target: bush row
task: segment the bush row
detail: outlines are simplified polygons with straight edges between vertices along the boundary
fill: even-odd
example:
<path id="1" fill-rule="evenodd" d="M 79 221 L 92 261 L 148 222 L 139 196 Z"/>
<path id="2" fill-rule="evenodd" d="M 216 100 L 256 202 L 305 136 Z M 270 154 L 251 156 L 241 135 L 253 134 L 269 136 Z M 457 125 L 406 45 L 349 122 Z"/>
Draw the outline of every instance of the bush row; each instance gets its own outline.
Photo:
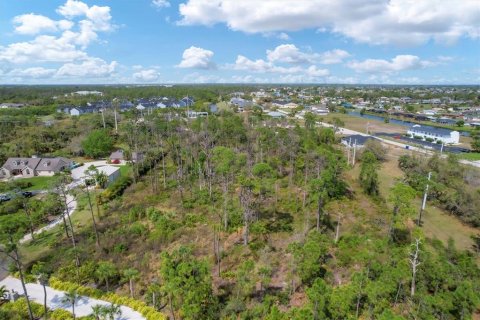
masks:
<path id="1" fill-rule="evenodd" d="M 152 307 L 147 305 L 145 302 L 128 297 L 122 296 L 112 293 L 105 293 L 100 290 L 79 285 L 70 282 L 62 281 L 54 277 L 53 276 L 50 280 L 49 284 L 52 288 L 63 291 L 67 292 L 71 290 L 76 290 L 77 293 L 81 295 L 103 300 L 115 304 L 117 304 L 129 307 L 143 315 L 147 320 L 160 320 L 167 319 L 164 314 L 157 311 Z"/>

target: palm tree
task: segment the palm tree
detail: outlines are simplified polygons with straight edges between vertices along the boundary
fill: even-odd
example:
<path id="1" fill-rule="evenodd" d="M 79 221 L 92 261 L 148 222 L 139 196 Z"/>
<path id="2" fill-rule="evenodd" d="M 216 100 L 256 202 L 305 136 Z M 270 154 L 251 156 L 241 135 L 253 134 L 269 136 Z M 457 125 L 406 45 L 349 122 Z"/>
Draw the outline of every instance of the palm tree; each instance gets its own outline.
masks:
<path id="1" fill-rule="evenodd" d="M 46 272 L 44 264 L 39 262 L 35 264 L 32 268 L 32 274 L 34 274 L 37 278 L 38 282 L 43 286 L 44 296 L 44 319 L 48 319 L 47 299 L 47 295 L 46 286 L 48 285 L 49 279 L 49 274 Z"/>
<path id="2" fill-rule="evenodd" d="M 0 287 L 0 301 L 2 300 L 6 300 L 7 298 L 8 290 L 5 285 L 1 286 Z"/>
<path id="3" fill-rule="evenodd" d="M 113 278 L 117 273 L 117 269 L 116 269 L 115 265 L 110 262 L 106 261 L 107 262 L 100 262 L 97 269 L 95 273 L 96 273 L 97 278 L 101 281 L 105 281 L 106 285 L 107 291 L 109 291 L 109 279 Z"/>
<path id="4" fill-rule="evenodd" d="M 120 305 L 116 304 L 112 304 L 108 307 L 105 307 L 105 308 L 110 319 L 110 320 L 114 320 L 115 316 L 116 315 L 120 317 L 122 314 L 121 308 Z"/>
<path id="5" fill-rule="evenodd" d="M 62 303 L 67 303 L 71 304 L 72 308 L 73 319 L 75 320 L 76 319 L 75 312 L 75 304 L 79 297 L 78 293 L 77 292 L 75 289 L 72 289 L 64 294 L 64 296 L 62 299 Z"/>
<path id="6" fill-rule="evenodd" d="M 106 313 L 106 307 L 102 305 L 97 304 L 92 307 L 92 314 L 95 318 L 96 320 L 100 320 L 100 317 L 105 315 Z"/>
<path id="7" fill-rule="evenodd" d="M 139 275 L 139 271 L 133 268 L 129 268 L 123 271 L 123 273 L 124 279 L 129 281 L 130 294 L 133 299 L 134 296 L 134 280 L 138 279 Z"/>

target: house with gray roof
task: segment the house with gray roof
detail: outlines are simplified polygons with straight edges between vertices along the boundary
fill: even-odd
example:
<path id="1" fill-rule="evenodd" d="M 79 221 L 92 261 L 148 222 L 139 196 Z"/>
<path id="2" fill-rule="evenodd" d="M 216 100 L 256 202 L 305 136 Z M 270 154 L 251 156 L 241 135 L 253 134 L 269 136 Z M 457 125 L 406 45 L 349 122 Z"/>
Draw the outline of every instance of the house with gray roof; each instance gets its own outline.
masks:
<path id="1" fill-rule="evenodd" d="M 0 169 L 0 178 L 8 178 L 16 176 L 21 177 L 47 176 L 51 176 L 64 170 L 69 168 L 73 165 L 73 161 L 62 157 L 52 158 L 34 158 L 12 157 L 7 159 L 7 160 Z"/>

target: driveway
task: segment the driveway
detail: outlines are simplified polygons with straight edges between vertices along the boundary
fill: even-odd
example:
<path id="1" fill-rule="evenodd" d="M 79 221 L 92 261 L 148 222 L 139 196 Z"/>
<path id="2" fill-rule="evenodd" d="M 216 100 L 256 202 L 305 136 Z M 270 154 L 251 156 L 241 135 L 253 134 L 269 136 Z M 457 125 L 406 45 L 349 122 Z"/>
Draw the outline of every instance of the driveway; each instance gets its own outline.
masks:
<path id="1" fill-rule="evenodd" d="M 111 303 L 101 300 L 94 299 L 88 297 L 80 296 L 75 305 L 75 312 L 76 316 L 89 316 L 92 312 L 92 307 L 96 305 L 101 305 L 110 306 Z M 64 309 L 71 312 L 71 304 L 61 302 L 65 292 L 54 289 L 50 287 L 46 287 L 47 293 L 47 306 L 51 309 Z M 35 302 L 43 305 L 44 297 L 43 287 L 41 285 L 33 283 L 28 283 L 26 285 L 29 298 Z M 141 314 L 126 306 L 121 306 L 122 315 L 115 317 L 116 320 L 143 320 L 145 319 Z M 0 282 L 0 286 L 5 285 L 8 290 L 13 290 L 17 292 L 21 295 L 23 294 L 23 290 L 20 280 L 12 277 L 8 277 L 1 281 Z"/>

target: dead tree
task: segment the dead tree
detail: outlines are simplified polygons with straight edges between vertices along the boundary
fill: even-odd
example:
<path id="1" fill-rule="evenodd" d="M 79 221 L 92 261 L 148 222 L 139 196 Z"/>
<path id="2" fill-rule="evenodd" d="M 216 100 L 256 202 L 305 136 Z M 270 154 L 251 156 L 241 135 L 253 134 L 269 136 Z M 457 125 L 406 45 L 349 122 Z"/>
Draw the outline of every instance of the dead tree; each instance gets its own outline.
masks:
<path id="1" fill-rule="evenodd" d="M 420 239 L 417 238 L 412 246 L 414 246 L 414 250 L 410 253 L 410 257 L 409 260 L 412 270 L 411 294 L 411 297 L 413 297 L 415 293 L 416 287 L 416 280 L 417 268 L 420 264 L 419 259 L 419 254 L 420 250 L 419 246 L 421 242 Z"/>

